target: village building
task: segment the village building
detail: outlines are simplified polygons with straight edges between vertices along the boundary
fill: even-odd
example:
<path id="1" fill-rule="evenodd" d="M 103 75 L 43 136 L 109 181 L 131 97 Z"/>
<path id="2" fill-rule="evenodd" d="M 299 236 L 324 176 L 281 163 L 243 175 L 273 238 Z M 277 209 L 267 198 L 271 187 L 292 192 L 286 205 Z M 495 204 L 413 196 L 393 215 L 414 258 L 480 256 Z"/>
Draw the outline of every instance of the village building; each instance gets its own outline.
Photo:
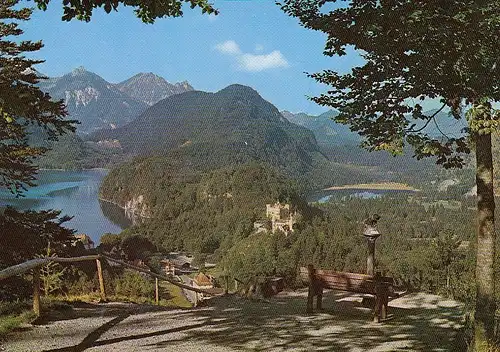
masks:
<path id="1" fill-rule="evenodd" d="M 162 265 L 167 276 L 170 276 L 182 274 L 189 274 L 198 269 L 192 267 L 191 264 L 194 257 L 180 253 L 176 252 L 172 252 L 167 255 L 167 257 L 160 262 Z"/>
<path id="2" fill-rule="evenodd" d="M 212 289 L 214 287 L 213 278 L 210 277 L 201 272 L 196 275 L 192 281 L 192 287 L 201 289 L 206 290 Z M 199 302 L 203 301 L 205 297 L 203 293 L 200 293 L 196 292 L 195 301 L 195 305 Z"/>
<path id="3" fill-rule="evenodd" d="M 81 242 L 86 250 L 90 250 L 95 248 L 95 244 L 90 237 L 86 234 L 77 234 L 75 235 L 74 236 L 73 245 L 77 245 L 77 243 Z"/>

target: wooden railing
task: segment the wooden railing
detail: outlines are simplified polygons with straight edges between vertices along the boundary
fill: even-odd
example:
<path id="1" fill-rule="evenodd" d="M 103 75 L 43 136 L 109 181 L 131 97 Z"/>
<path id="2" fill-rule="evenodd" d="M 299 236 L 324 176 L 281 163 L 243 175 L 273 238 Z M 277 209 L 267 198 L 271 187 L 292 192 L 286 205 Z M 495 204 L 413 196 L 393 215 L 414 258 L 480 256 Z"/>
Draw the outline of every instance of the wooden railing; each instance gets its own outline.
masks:
<path id="1" fill-rule="evenodd" d="M 105 285 L 102 270 L 101 260 L 103 259 L 123 266 L 133 270 L 147 274 L 155 278 L 155 299 L 158 304 L 159 297 L 159 290 L 158 279 L 162 280 L 184 289 L 208 295 L 218 295 L 218 290 L 204 290 L 180 283 L 167 276 L 155 273 L 140 267 L 127 263 L 104 254 L 92 255 L 66 258 L 54 257 L 48 257 L 33 259 L 7 268 L 0 271 L 0 281 L 13 276 L 20 275 L 32 270 L 33 274 L 33 309 L 36 315 L 40 315 L 41 306 L 40 301 L 40 267 L 52 262 L 61 263 L 70 263 L 95 260 L 98 275 L 100 291 L 100 296 L 102 301 L 106 301 Z"/>

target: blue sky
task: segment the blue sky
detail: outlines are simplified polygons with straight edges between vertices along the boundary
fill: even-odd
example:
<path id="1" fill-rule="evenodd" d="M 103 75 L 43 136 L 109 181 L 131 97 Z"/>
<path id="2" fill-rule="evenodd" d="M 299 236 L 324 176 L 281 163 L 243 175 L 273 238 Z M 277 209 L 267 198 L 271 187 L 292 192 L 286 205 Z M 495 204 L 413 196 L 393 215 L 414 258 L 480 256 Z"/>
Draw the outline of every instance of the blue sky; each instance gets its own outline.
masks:
<path id="1" fill-rule="evenodd" d="M 202 15 L 200 10 L 185 8 L 184 17 L 159 19 L 152 25 L 144 24 L 135 17 L 131 8 L 122 7 L 108 15 L 101 9 L 96 10 L 90 23 L 75 21 L 61 22 L 62 8 L 60 0 L 52 0 L 46 12 L 35 10 L 31 20 L 22 24 L 25 34 L 23 39 L 43 40 L 45 47 L 34 56 L 47 60 L 38 66 L 38 70 L 49 76 L 59 76 L 69 72 L 75 67 L 82 66 L 113 83 L 124 80 L 139 72 L 153 72 L 172 82 L 188 80 L 197 90 L 217 91 L 232 83 L 246 84 L 252 87 L 281 110 L 300 111 L 317 114 L 328 110 L 310 101 L 305 97 L 317 95 L 325 91 L 327 87 L 317 83 L 304 73 L 332 69 L 345 72 L 361 60 L 355 53 L 341 58 L 326 57 L 322 54 L 326 35 L 302 28 L 296 18 L 287 17 L 272 0 L 214 0 L 215 5 L 221 12 L 217 17 Z M 34 2 L 27 2 L 32 7 Z"/>

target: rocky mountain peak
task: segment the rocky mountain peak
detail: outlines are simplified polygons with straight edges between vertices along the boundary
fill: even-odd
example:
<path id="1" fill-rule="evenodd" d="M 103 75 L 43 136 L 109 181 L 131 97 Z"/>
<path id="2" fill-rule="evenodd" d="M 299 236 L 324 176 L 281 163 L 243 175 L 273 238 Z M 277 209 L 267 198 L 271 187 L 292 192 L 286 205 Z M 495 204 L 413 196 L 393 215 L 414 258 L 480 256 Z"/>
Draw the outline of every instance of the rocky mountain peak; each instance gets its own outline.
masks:
<path id="1" fill-rule="evenodd" d="M 76 68 L 71 72 L 72 76 L 78 76 L 83 75 L 88 72 L 85 68 L 84 66 L 80 66 Z"/>
<path id="2" fill-rule="evenodd" d="M 159 101 L 173 95 L 182 93 L 194 90 L 192 86 L 186 81 L 179 83 L 172 84 L 170 83 L 162 77 L 151 72 L 146 73 L 140 73 L 126 80 L 115 85 L 117 89 L 136 99 L 149 105 L 153 105 Z"/>

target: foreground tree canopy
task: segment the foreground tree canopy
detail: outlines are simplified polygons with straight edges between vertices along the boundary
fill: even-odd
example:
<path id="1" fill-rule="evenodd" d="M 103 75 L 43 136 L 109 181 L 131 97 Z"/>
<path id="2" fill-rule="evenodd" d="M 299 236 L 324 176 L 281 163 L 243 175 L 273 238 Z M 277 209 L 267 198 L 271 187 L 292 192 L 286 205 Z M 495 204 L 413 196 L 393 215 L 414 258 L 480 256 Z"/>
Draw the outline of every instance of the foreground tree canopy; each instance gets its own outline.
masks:
<path id="1" fill-rule="evenodd" d="M 18 43 L 9 39 L 21 35 L 23 32 L 15 21 L 28 20 L 33 12 L 26 8 L 18 10 L 14 8 L 19 0 L 5 0 L 0 3 L 0 147 L 0 187 L 7 187 L 12 193 L 19 193 L 25 185 L 32 185 L 33 175 L 36 170 L 32 163 L 34 158 L 46 152 L 43 148 L 36 148 L 29 145 L 27 139 L 29 126 L 39 126 L 44 128 L 49 139 L 56 139 L 59 135 L 75 130 L 75 121 L 65 119 L 66 113 L 63 103 L 59 101 L 54 102 L 48 94 L 42 92 L 36 85 L 39 81 L 39 75 L 32 66 L 44 61 L 33 59 L 27 59 L 23 54 L 38 51 L 42 46 L 41 42 L 22 41 Z"/>
<path id="2" fill-rule="evenodd" d="M 79 20 L 90 21 L 94 9 L 99 8 L 103 8 L 107 14 L 114 10 L 118 10 L 119 5 L 134 7 L 136 15 L 145 23 L 153 23 L 156 19 L 166 17 L 178 17 L 183 15 L 182 8 L 183 4 L 188 4 L 192 8 L 200 8 L 202 13 L 215 14 L 219 13 L 208 0 L 115 0 L 62 0 L 64 12 L 62 20 L 69 21 L 75 18 Z M 45 10 L 51 0 L 34 0 L 37 4 L 39 8 Z"/>
<path id="3" fill-rule="evenodd" d="M 438 112 L 449 107 L 455 119 L 461 119 L 461 109 L 472 104 L 476 107 L 474 117 L 470 116 L 469 131 L 484 134 L 498 127 L 498 112 L 491 111 L 491 101 L 500 101 L 500 49 L 498 45 L 500 26 L 499 1 L 338 1 L 350 5 L 328 12 L 322 8 L 328 1 L 300 0 L 284 1 L 283 8 L 288 14 L 299 17 L 304 27 L 325 32 L 328 36 L 324 53 L 329 56 L 346 55 L 347 46 L 354 46 L 365 60 L 365 64 L 342 76 L 331 69 L 310 75 L 317 80 L 332 87 L 328 93 L 312 99 L 319 104 L 336 108 L 342 111 L 337 120 L 351 125 L 352 129 L 365 137 L 365 146 L 371 150 L 387 150 L 394 153 L 401 153 L 405 142 L 415 146 L 417 157 L 437 156 L 437 162 L 447 167 L 460 166 L 463 160 L 458 153 L 469 152 L 466 137 L 436 139 L 426 134 L 426 127 L 431 127 L 437 113 L 424 116 L 421 104 L 415 103 L 428 98 L 440 98 L 442 105 Z"/>
<path id="4" fill-rule="evenodd" d="M 476 280 L 477 286 L 475 324 L 476 351 L 485 348 L 484 340 L 492 340 L 495 305 L 494 264 L 495 246 L 493 176 L 491 133 L 499 128 L 500 113 L 492 103 L 500 101 L 500 21 L 500 0 L 480 1 L 430 1 L 426 0 L 378 1 L 355 0 L 338 2 L 337 6 L 331 6 L 334 1 L 314 0 L 286 0 L 280 4 L 286 13 L 299 18 L 304 27 L 324 32 L 327 36 L 324 54 L 329 56 L 346 55 L 348 47 L 354 47 L 364 60 L 364 64 L 345 74 L 340 74 L 330 69 L 310 76 L 329 86 L 329 92 L 312 99 L 319 104 L 335 108 L 340 111 L 337 121 L 348 125 L 364 137 L 364 146 L 370 150 L 386 150 L 394 154 L 402 153 L 405 144 L 413 145 L 417 158 L 435 156 L 438 163 L 447 168 L 460 167 L 464 164 L 463 154 L 475 149 L 477 170 L 478 216 Z M 443 110 L 449 110 L 452 118 L 461 119 L 465 114 L 468 124 L 464 136 L 449 137 L 444 132 L 440 138 L 426 130 L 431 126 L 440 131 L 435 116 Z M 430 114 L 424 114 L 422 106 L 419 102 L 429 98 L 441 99 L 441 108 Z"/>

